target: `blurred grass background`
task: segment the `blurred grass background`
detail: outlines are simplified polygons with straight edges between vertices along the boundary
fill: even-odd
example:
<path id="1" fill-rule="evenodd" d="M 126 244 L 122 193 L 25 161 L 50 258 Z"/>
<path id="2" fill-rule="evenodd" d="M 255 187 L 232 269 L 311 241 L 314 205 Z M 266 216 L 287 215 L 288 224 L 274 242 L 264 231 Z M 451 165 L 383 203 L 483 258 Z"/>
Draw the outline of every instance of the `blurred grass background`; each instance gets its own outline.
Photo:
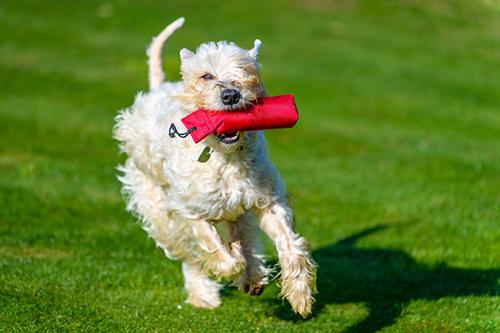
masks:
<path id="1" fill-rule="evenodd" d="M 141 1 L 2 0 L 0 10 L 0 332 L 50 331 L 289 332 L 496 332 L 500 331 L 500 4 L 495 0 L 384 0 L 283 0 L 243 2 Z M 273 158 L 296 201 L 298 231 L 311 242 L 319 266 L 317 305 L 310 320 L 301 320 L 275 297 L 279 290 L 273 283 L 259 299 L 249 298 L 231 287 L 224 289 L 224 305 L 210 312 L 187 306 L 179 262 L 168 261 L 125 210 L 114 166 L 124 161 L 110 135 L 117 110 L 130 106 L 136 93 L 147 88 L 146 48 L 152 37 L 180 15 L 188 20 L 165 47 L 165 70 L 171 81 L 180 79 L 178 51 L 184 46 L 194 51 L 201 42 L 229 40 L 249 49 L 257 37 L 264 43 L 260 58 L 263 68 L 262 77 L 272 95 L 294 93 L 302 119 L 293 130 L 270 131 L 267 135 Z M 270 245 L 271 263 L 277 258 Z"/>

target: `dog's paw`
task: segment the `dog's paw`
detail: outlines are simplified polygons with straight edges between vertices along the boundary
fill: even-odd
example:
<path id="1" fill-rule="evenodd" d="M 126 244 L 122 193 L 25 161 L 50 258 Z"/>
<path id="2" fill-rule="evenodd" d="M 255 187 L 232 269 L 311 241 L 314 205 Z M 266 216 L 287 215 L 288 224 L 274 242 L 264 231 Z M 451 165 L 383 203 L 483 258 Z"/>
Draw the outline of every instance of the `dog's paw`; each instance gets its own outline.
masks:
<path id="1" fill-rule="evenodd" d="M 300 290 L 294 290 L 288 295 L 287 299 L 291 305 L 294 312 L 299 313 L 303 318 L 307 318 L 311 314 L 312 306 L 315 301 L 314 299 L 307 290 L 304 292 Z"/>
<path id="2" fill-rule="evenodd" d="M 242 248 L 241 243 L 238 241 L 223 245 L 225 246 L 214 253 L 216 254 L 205 262 L 205 268 L 209 270 L 211 273 L 220 278 L 225 278 L 233 280 L 242 275 L 245 271 L 247 263 L 242 253 Z"/>
<path id="3" fill-rule="evenodd" d="M 217 292 L 217 294 L 213 294 L 200 292 L 195 292 L 197 293 L 190 293 L 186 302 L 190 304 L 195 307 L 200 308 L 212 309 L 217 307 L 221 305 L 222 302 L 220 297 Z"/>
<path id="4" fill-rule="evenodd" d="M 242 246 L 239 240 L 228 244 L 227 247 L 230 254 L 230 258 L 226 261 L 228 268 L 223 276 L 231 280 L 232 280 L 240 276 L 245 272 L 247 264 L 246 260 L 242 252 Z"/>
<path id="5" fill-rule="evenodd" d="M 313 303 L 314 304 L 315 300 L 313 296 L 316 292 L 316 272 L 315 269 L 306 274 L 297 276 L 281 273 L 285 276 L 282 281 L 282 290 L 279 296 L 284 296 L 290 303 L 294 312 L 299 313 L 302 317 L 307 318 L 311 313 Z"/>
<path id="6" fill-rule="evenodd" d="M 247 284 L 245 284 L 239 288 L 241 291 L 251 296 L 253 296 L 257 297 L 261 295 L 263 293 L 266 286 L 266 284 L 255 284 L 251 285 Z"/>
<path id="7" fill-rule="evenodd" d="M 240 291 L 249 295 L 257 297 L 261 295 L 268 284 L 268 280 L 267 276 L 260 271 L 256 270 L 252 270 L 247 267 L 247 270 L 244 275 L 241 276 L 235 283 Z"/>

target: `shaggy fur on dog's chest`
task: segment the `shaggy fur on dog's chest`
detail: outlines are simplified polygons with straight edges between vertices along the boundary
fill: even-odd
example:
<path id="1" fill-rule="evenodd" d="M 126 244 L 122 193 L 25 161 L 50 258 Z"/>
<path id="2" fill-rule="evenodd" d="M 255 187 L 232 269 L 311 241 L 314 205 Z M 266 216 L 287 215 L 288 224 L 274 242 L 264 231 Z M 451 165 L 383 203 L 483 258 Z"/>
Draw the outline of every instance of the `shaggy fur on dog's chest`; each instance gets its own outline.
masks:
<path id="1" fill-rule="evenodd" d="M 255 206 L 262 208 L 270 204 L 269 198 L 271 187 L 252 170 L 248 164 L 259 164 L 258 160 L 259 156 L 252 149 L 250 144 L 241 151 L 230 155 L 214 153 L 207 163 L 199 163 L 190 174 L 185 174 L 186 178 L 182 182 L 187 186 L 185 191 L 179 188 L 179 181 L 176 185 L 176 188 L 170 187 L 169 192 L 171 198 L 176 196 L 173 191 L 177 191 L 179 200 L 176 204 L 181 202 L 192 210 L 188 215 L 197 215 L 204 219 L 212 221 L 228 220 L 233 221 L 248 210 Z M 258 133 L 252 133 L 244 139 L 257 145 L 261 139 Z M 244 161 L 250 158 L 248 162 Z"/>
<path id="2" fill-rule="evenodd" d="M 211 165 L 201 164 L 193 174 L 195 181 L 188 185 L 188 191 L 183 195 L 179 199 L 192 209 L 192 214 L 198 214 L 201 218 L 213 221 L 226 220 L 233 221 L 240 215 L 254 206 L 262 195 L 252 182 L 247 176 L 248 170 L 239 160 L 229 164 L 221 164 L 219 156 L 213 156 L 207 163 Z"/>

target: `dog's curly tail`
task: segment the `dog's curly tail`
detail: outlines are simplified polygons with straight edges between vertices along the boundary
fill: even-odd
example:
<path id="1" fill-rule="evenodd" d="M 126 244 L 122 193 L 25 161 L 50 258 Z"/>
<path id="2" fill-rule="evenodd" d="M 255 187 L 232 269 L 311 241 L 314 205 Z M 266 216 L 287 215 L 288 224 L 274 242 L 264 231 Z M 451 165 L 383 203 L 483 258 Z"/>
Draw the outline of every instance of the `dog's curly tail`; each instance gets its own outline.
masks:
<path id="1" fill-rule="evenodd" d="M 170 36 L 183 25 L 185 19 L 182 17 L 172 23 L 163 30 L 157 37 L 153 38 L 153 40 L 147 51 L 147 54 L 149 58 L 148 62 L 149 68 L 149 78 L 150 90 L 156 89 L 161 86 L 161 84 L 165 82 L 165 75 L 163 69 L 162 54 L 163 46 Z"/>

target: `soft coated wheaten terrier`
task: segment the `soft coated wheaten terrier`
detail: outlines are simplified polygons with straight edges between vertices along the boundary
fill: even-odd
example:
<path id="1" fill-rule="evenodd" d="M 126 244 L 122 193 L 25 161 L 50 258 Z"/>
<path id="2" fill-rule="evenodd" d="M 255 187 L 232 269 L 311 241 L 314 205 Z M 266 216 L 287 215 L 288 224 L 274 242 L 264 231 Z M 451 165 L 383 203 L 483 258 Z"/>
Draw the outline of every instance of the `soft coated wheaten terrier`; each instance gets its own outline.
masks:
<path id="1" fill-rule="evenodd" d="M 189 138 L 169 137 L 169 125 L 174 122 L 182 132 L 186 129 L 179 120 L 197 109 L 224 111 L 244 108 L 257 98 L 267 96 L 266 87 L 260 80 L 257 60 L 262 43 L 257 39 L 253 48 L 247 51 L 231 43 L 223 42 L 202 44 L 195 53 L 185 49 L 180 52 L 183 81 L 174 83 L 165 82 L 161 57 L 163 44 L 185 22 L 182 17 L 170 25 L 154 40 L 148 50 L 150 93 L 139 93 L 132 107 L 119 113 L 114 131 L 115 138 L 121 141 L 121 148 L 130 157 L 120 169 L 125 174 L 120 178 L 128 200 L 128 210 L 138 213 L 143 221 L 145 229 L 170 258 L 181 259 L 186 288 L 189 295 L 187 301 L 196 307 L 213 308 L 220 305 L 220 278 L 232 279 L 241 291 L 256 296 L 260 295 L 267 284 L 271 270 L 264 265 L 263 256 L 259 251 L 260 246 L 258 225 L 271 238 L 277 249 L 281 271 L 281 295 L 291 303 L 294 310 L 305 317 L 310 314 L 316 291 L 316 264 L 312 258 L 308 242 L 294 231 L 294 214 L 289 204 L 284 184 L 268 155 L 267 145 L 262 131 L 240 132 L 221 136 L 211 135 L 197 145 Z M 206 164 L 197 160 L 207 146 L 212 152 Z M 222 239 L 216 228 L 217 223 L 227 228 L 228 242 Z"/>

